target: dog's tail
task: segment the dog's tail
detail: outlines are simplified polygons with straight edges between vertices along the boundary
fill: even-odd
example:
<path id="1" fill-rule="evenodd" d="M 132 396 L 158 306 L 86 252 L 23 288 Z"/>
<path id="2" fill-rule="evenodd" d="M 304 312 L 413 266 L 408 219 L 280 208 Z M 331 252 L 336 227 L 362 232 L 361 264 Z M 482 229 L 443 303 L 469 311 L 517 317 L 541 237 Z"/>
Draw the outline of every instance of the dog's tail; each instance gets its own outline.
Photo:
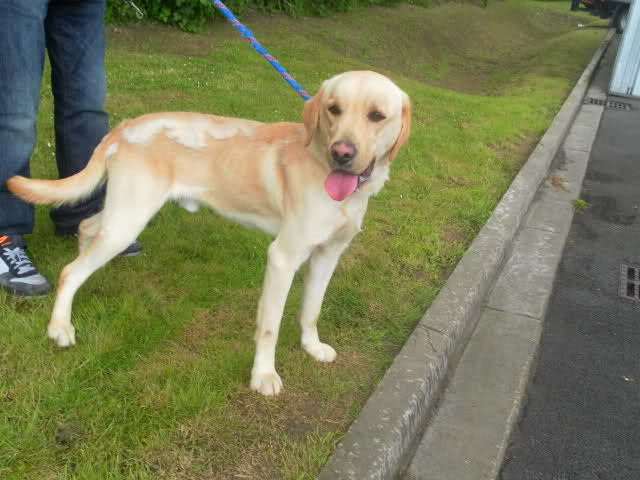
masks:
<path id="1" fill-rule="evenodd" d="M 20 176 L 13 176 L 7 182 L 7 188 L 17 196 L 28 202 L 36 204 L 50 204 L 58 206 L 64 204 L 73 204 L 87 197 L 95 190 L 105 182 L 107 175 L 106 162 L 109 157 L 117 152 L 118 145 L 117 141 L 118 135 L 113 135 L 124 127 L 126 120 L 110 133 L 106 135 L 94 151 L 86 167 L 75 175 L 59 180 L 43 180 L 31 179 Z"/>

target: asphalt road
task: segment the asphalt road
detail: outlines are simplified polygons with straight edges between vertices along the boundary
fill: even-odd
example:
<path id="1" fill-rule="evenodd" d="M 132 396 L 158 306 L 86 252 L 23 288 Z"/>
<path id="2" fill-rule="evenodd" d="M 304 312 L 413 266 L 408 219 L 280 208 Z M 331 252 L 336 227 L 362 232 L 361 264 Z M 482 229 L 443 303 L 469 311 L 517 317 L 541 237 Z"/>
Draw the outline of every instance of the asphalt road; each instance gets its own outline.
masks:
<path id="1" fill-rule="evenodd" d="M 606 108 L 593 147 L 581 197 L 591 206 L 575 216 L 560 266 L 545 322 L 536 370 L 529 382 L 525 407 L 514 431 L 500 475 L 500 480 L 626 480 L 640 479 L 640 300 L 623 299 L 619 294 L 621 263 L 639 267 L 636 278 L 640 284 L 640 101 L 623 98 L 611 98 L 631 105 L 632 111 Z M 595 79 L 606 91 L 616 51 L 615 44 L 607 53 Z M 623 291 L 640 294 L 632 281 Z"/>

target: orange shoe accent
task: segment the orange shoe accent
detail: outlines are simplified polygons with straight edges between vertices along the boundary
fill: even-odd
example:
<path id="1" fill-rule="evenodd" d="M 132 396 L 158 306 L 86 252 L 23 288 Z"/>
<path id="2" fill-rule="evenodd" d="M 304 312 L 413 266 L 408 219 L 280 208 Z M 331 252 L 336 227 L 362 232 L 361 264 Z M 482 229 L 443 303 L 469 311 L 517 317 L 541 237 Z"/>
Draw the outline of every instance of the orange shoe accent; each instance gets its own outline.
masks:
<path id="1" fill-rule="evenodd" d="M 12 244 L 12 242 L 8 241 L 9 237 L 5 235 L 0 237 L 0 246 L 4 247 Z"/>

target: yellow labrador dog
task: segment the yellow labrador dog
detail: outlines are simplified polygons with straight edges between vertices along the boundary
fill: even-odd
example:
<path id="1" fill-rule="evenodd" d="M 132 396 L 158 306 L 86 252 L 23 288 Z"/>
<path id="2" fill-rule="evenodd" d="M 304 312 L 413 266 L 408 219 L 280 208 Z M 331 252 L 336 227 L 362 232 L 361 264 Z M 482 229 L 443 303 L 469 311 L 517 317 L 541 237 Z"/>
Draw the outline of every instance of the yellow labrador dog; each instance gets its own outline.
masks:
<path id="1" fill-rule="evenodd" d="M 191 212 L 202 204 L 229 218 L 264 231 L 275 237 L 268 250 L 268 263 L 257 315 L 256 352 L 251 378 L 251 388 L 265 395 L 277 395 L 283 384 L 275 369 L 275 349 L 284 305 L 296 270 L 309 259 L 301 319 L 302 347 L 319 362 L 332 362 L 337 357 L 334 348 L 320 341 L 316 325 L 325 291 L 342 252 L 360 230 L 370 196 L 379 192 L 388 178 L 390 165 L 409 136 L 411 117 L 409 97 L 385 76 L 365 70 L 340 74 L 324 82 L 318 93 L 304 105 L 303 123 L 266 123 L 194 113 L 154 113 L 121 123 L 100 142 L 84 171 L 63 180 L 34 180 L 16 176 L 7 181 L 11 191 L 28 202 L 57 205 L 79 201 L 108 179 L 104 211 L 80 223 L 79 257 L 63 269 L 59 278 L 57 296 L 47 334 L 62 348 L 76 343 L 71 318 L 72 303 L 75 293 L 87 278 L 130 244 L 167 200 L 175 200 Z"/>

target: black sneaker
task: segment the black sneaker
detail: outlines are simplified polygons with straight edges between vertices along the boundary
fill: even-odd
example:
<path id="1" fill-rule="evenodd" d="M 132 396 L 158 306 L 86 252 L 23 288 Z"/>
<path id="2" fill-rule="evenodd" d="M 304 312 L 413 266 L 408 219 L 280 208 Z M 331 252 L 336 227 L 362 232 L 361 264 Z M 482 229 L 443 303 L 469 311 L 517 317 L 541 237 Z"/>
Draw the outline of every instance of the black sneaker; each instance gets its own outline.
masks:
<path id="1" fill-rule="evenodd" d="M 119 256 L 123 257 L 127 257 L 136 256 L 143 252 L 141 251 L 143 250 L 142 246 L 138 241 L 134 241 L 133 243 L 128 246 L 125 250 L 119 253 Z"/>
<path id="2" fill-rule="evenodd" d="M 25 243 L 21 235 L 4 235 L 0 237 L 0 288 L 7 290 L 12 294 L 26 297 L 47 295 L 51 291 L 51 287 L 47 280 L 39 273 L 27 255 L 25 249 Z"/>
<path id="3" fill-rule="evenodd" d="M 118 254 L 118 256 L 125 257 L 137 256 L 142 253 L 143 247 L 137 240 L 132 243 L 126 249 Z M 77 226 L 75 227 L 59 228 L 61 227 L 56 226 L 55 231 L 55 235 L 63 237 L 78 237 L 78 230 Z"/>

